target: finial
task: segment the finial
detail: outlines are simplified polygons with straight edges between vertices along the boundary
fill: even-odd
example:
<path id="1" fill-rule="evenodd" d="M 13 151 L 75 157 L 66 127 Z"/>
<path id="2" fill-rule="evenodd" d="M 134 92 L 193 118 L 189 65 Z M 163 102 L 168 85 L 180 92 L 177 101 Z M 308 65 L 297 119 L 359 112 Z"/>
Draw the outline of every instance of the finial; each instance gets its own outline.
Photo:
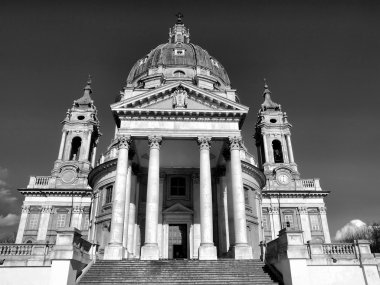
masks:
<path id="1" fill-rule="evenodd" d="M 179 12 L 174 16 L 177 16 L 177 24 L 183 24 L 182 18 L 185 16 L 180 12 Z"/>
<path id="2" fill-rule="evenodd" d="M 91 91 L 91 88 L 92 78 L 90 74 L 89 73 L 87 83 L 84 89 L 85 90 L 89 90 L 91 94 L 92 89 Z"/>
<path id="3" fill-rule="evenodd" d="M 270 94 L 271 93 L 268 86 L 266 78 L 264 78 L 264 92 L 263 96 L 264 94 L 264 98 L 266 94 Z"/>

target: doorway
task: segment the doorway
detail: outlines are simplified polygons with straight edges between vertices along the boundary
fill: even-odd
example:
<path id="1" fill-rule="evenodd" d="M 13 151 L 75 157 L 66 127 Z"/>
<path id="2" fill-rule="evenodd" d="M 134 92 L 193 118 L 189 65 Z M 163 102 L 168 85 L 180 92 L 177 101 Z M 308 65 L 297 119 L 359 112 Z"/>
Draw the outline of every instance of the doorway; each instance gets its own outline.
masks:
<path id="1" fill-rule="evenodd" d="M 169 224 L 169 229 L 168 254 L 168 258 L 171 259 L 183 259 L 187 258 L 187 224 Z"/>

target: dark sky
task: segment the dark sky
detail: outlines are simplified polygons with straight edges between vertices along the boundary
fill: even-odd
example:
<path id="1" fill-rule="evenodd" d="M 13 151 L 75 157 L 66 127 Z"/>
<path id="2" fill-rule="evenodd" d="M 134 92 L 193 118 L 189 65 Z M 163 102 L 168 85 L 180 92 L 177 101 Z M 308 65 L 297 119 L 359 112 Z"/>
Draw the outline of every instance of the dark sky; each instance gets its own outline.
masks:
<path id="1" fill-rule="evenodd" d="M 22 197 L 15 189 L 26 187 L 30 175 L 49 175 L 58 153 L 61 133 L 61 122 L 74 100 L 81 97 L 88 73 L 93 76 L 93 98 L 99 110 L 102 134 L 100 150 L 104 151 L 114 132 L 113 122 L 109 106 L 121 89 L 133 64 L 156 46 L 167 41 L 169 28 L 175 24 L 175 14 L 179 11 L 185 14 L 184 23 L 190 30 L 192 42 L 204 48 L 225 66 L 234 87 L 238 90 L 241 101 L 251 109 L 243 129 L 245 142 L 251 152 L 256 155 L 253 136 L 257 112 L 262 102 L 263 78 L 267 77 L 274 101 L 280 103 L 293 125 L 292 135 L 295 158 L 303 178 L 320 177 L 323 189 L 332 191 L 326 200 L 331 234 L 352 219 L 360 219 L 368 223 L 380 220 L 379 145 L 380 36 L 380 1 L 149 1 L 0 1 L 0 135 L 0 233 L 15 230 L 14 221 L 20 212 Z"/>

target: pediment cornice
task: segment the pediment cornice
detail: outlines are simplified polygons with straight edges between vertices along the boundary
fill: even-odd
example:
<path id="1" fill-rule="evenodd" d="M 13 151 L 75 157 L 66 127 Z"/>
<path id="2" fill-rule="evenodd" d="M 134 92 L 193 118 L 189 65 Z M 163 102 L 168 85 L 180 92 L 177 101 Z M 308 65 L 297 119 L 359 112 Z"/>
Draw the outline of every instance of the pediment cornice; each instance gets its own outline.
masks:
<path id="1" fill-rule="evenodd" d="M 131 116 L 178 116 L 204 116 L 208 117 L 212 116 L 221 117 L 244 117 L 247 113 L 249 108 L 241 104 L 235 102 L 206 90 L 185 82 L 174 82 L 144 93 L 121 101 L 110 106 L 112 110 L 118 117 Z M 193 104 L 187 108 L 173 108 L 166 106 L 157 107 L 159 103 L 168 100 L 172 100 L 172 95 L 178 88 L 182 88 L 187 92 L 188 100 L 193 102 Z M 203 107 L 201 108 L 193 107 L 196 104 Z"/>

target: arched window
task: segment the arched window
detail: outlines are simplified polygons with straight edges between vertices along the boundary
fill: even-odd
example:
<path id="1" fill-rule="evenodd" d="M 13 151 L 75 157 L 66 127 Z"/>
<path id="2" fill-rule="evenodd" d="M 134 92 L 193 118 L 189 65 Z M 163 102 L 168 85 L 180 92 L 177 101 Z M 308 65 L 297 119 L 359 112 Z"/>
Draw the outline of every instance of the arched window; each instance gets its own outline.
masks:
<path id="1" fill-rule="evenodd" d="M 174 77 L 185 77 L 185 73 L 182 71 L 178 70 L 173 73 L 174 75 Z"/>
<path id="2" fill-rule="evenodd" d="M 71 147 L 70 160 L 79 160 L 80 151 L 82 139 L 79 137 L 74 137 L 72 141 Z"/>
<path id="3" fill-rule="evenodd" d="M 283 155 L 281 143 L 279 140 L 273 140 L 272 144 L 274 157 L 274 162 L 277 163 L 282 163 L 284 162 L 283 157 Z"/>

